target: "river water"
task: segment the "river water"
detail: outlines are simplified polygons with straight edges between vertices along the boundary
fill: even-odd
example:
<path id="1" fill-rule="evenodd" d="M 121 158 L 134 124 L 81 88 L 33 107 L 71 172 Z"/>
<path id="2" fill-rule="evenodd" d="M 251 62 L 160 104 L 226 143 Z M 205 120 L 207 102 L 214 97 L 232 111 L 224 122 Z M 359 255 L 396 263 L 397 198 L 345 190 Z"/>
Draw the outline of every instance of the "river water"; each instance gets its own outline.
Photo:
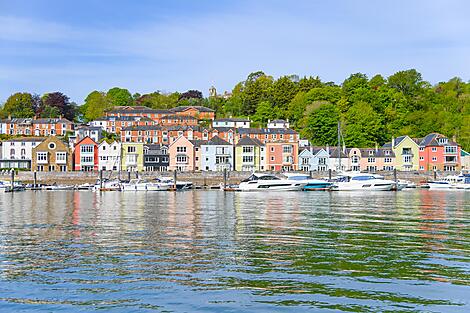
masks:
<path id="1" fill-rule="evenodd" d="M 82 191 L 23 192 L 14 194 L 0 193 L 0 312 L 41 311 L 188 312 L 470 312 L 470 192 L 450 191 L 411 190 L 398 192 L 336 193 L 327 192 L 241 193 L 214 191 L 126 193 L 113 192 L 97 193 Z"/>

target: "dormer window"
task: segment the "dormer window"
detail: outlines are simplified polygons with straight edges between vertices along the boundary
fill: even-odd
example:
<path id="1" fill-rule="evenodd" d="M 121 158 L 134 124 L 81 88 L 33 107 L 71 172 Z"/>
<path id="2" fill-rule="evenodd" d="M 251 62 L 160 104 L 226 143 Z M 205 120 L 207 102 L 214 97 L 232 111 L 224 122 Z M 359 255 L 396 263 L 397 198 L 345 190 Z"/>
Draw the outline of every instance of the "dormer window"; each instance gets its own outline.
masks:
<path id="1" fill-rule="evenodd" d="M 438 140 L 439 144 L 447 144 L 448 143 L 448 139 L 446 138 L 439 138 Z"/>
<path id="2" fill-rule="evenodd" d="M 386 156 L 390 155 L 390 151 L 389 150 L 385 150 L 385 155 L 388 155 Z"/>
<path id="3" fill-rule="evenodd" d="M 373 150 L 370 150 L 369 153 L 369 155 L 373 155 Z"/>

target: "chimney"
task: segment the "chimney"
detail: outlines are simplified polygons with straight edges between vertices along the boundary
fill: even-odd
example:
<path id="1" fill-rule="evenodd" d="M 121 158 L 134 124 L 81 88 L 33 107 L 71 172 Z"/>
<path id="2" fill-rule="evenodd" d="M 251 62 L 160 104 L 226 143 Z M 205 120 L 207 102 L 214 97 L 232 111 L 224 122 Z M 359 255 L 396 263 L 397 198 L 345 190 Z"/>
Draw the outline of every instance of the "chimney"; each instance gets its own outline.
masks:
<path id="1" fill-rule="evenodd" d="M 453 142 L 457 142 L 456 135 L 455 134 L 452 136 L 452 140 Z"/>
<path id="2" fill-rule="evenodd" d="M 330 149 L 328 143 L 326 146 L 326 151 L 329 157 L 330 153 Z"/>
<path id="3" fill-rule="evenodd" d="M 378 151 L 378 144 L 376 141 L 375 146 L 376 154 Z"/>
<path id="4" fill-rule="evenodd" d="M 11 114 L 9 114 L 8 117 L 9 120 L 13 119 L 12 118 Z"/>
<path id="5" fill-rule="evenodd" d="M 393 135 L 392 138 L 392 144 L 391 142 L 392 150 L 395 146 L 395 139 Z"/>

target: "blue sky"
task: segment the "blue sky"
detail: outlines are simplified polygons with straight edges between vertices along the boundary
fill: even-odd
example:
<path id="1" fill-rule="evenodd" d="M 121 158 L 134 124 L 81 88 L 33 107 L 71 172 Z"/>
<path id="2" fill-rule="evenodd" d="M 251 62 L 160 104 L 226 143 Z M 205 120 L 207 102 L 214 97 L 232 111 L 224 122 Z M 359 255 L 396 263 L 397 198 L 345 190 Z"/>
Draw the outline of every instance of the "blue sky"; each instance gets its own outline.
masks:
<path id="1" fill-rule="evenodd" d="M 345 1 L 260 1 L 209 1 L 205 0 L 191 1 L 124 1 L 84 0 L 78 1 L 48 0 L 0 0 L 0 104 L 13 92 L 24 91 L 41 94 L 54 91 L 62 91 L 80 105 L 88 93 L 94 90 L 104 90 L 117 86 L 127 88 L 132 92 L 201 90 L 205 95 L 212 84 L 220 91 L 229 90 L 251 72 L 261 70 L 275 77 L 290 74 L 321 76 L 322 80 L 340 83 L 351 73 L 362 72 L 371 77 L 378 72 L 387 76 L 399 70 L 415 68 L 423 74 L 424 79 L 434 83 L 458 76 L 468 82 L 470 78 L 470 1 L 445 0 Z"/>

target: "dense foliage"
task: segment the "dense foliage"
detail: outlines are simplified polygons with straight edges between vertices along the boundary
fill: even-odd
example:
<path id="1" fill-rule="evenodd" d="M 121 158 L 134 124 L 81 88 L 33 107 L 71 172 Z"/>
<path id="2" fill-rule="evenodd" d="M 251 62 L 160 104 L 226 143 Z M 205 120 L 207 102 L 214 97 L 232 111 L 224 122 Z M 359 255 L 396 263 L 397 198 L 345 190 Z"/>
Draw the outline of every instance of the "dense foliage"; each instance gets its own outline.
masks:
<path id="1" fill-rule="evenodd" d="M 378 74 L 369 79 L 365 74 L 359 73 L 352 74 L 339 85 L 331 82 L 323 82 L 317 77 L 282 76 L 276 79 L 260 71 L 251 73 L 245 80 L 235 85 L 229 97 L 220 96 L 204 98 L 200 91 L 192 90 L 182 93 L 163 93 L 158 91 L 142 95 L 138 93 L 131 94 L 127 89 L 115 87 L 105 92 L 93 90 L 79 107 L 69 101 L 67 96 L 59 92 L 50 93 L 41 97 L 27 93 L 15 93 L 8 98 L 0 112 L 1 116 L 26 117 L 38 116 L 47 117 L 56 117 L 61 115 L 72 120 L 87 121 L 95 119 L 101 116 L 112 107 L 126 105 L 142 105 L 157 109 L 166 109 L 182 105 L 202 105 L 214 109 L 219 117 L 249 117 L 255 125 L 264 126 L 268 120 L 278 118 L 289 119 L 291 127 L 299 131 L 302 137 L 310 139 L 314 145 L 337 145 L 337 122 L 341 120 L 343 137 L 347 146 L 365 147 L 390 141 L 392 136 L 407 135 L 414 137 L 421 137 L 431 132 L 439 132 L 450 137 L 455 136 L 464 149 L 470 150 L 470 82 L 465 83 L 459 77 L 433 85 L 423 80 L 421 74 L 413 69 L 398 72 L 386 78 Z"/>

